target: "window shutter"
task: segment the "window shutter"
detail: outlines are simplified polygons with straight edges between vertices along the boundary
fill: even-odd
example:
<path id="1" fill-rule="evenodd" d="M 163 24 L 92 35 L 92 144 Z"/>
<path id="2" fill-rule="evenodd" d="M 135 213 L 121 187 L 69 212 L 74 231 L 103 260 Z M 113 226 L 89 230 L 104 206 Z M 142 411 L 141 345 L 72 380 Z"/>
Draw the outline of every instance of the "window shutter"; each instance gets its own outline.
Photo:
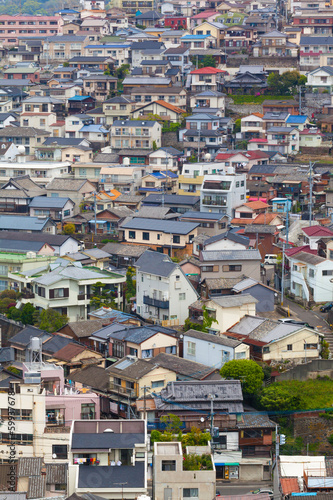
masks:
<path id="1" fill-rule="evenodd" d="M 54 290 L 52 289 L 53 290 L 49 290 L 49 298 L 51 299 L 52 298 L 53 300 L 54 296 Z"/>
<path id="2" fill-rule="evenodd" d="M 69 297 L 69 288 L 64 288 L 64 296 L 65 298 Z"/>
<path id="3" fill-rule="evenodd" d="M 218 265 L 214 265 L 213 268 L 213 272 L 219 272 L 219 266 Z"/>

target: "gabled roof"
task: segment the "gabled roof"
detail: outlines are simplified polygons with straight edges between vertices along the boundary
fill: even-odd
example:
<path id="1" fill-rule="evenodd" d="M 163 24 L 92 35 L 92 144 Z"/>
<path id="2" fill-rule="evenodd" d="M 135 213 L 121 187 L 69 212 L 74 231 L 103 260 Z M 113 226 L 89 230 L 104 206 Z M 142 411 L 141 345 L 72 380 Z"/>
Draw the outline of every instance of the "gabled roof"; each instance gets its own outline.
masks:
<path id="1" fill-rule="evenodd" d="M 168 277 L 172 272 L 178 268 L 178 264 L 175 263 L 165 254 L 160 253 L 147 250 L 140 256 L 135 265 L 138 270 L 142 272 L 147 272 L 154 275 Z"/>
<path id="2" fill-rule="evenodd" d="M 203 75 L 207 74 L 207 75 L 211 74 L 226 73 L 226 71 L 221 70 L 217 68 L 211 67 L 202 67 L 204 68 L 197 69 L 193 71 L 191 71 L 191 74 L 196 74 Z"/>
<path id="3" fill-rule="evenodd" d="M 59 197 L 51 197 L 39 196 L 35 196 L 31 201 L 29 205 L 30 208 L 62 208 L 66 205 L 68 201 L 72 202 L 74 206 L 74 203 L 69 199 L 71 198 Z"/>
<path id="4" fill-rule="evenodd" d="M 246 247 L 250 246 L 249 245 L 249 239 L 240 235 L 235 232 L 231 231 L 226 231 L 226 232 L 215 235 L 207 239 L 204 243 L 204 247 L 213 243 L 217 241 L 226 240 L 234 241 L 235 242 L 243 245 Z"/>
<path id="5" fill-rule="evenodd" d="M 178 221 L 164 220 L 133 218 L 133 219 L 121 225 L 121 229 L 134 229 L 150 231 L 158 231 L 167 233 L 187 235 L 192 231 L 199 225 L 198 223 L 184 222 Z"/>
<path id="6" fill-rule="evenodd" d="M 183 333 L 184 337 L 189 337 L 198 339 L 207 342 L 211 344 L 216 344 L 230 347 L 234 348 L 238 346 L 241 342 L 237 340 L 229 339 L 228 337 L 211 334 L 191 329 Z M 212 326 L 214 328 L 214 322 Z"/>
<path id="7" fill-rule="evenodd" d="M 87 349 L 85 346 L 77 344 L 69 343 L 53 354 L 53 356 L 57 359 L 68 362 L 72 360 L 73 358 Z M 89 355 L 87 351 L 87 358 L 88 356 Z"/>
<path id="8" fill-rule="evenodd" d="M 329 229 L 323 226 L 317 225 L 313 225 L 315 226 L 306 227 L 302 228 L 302 230 L 307 236 L 312 237 L 314 236 L 319 238 L 322 237 L 332 237 L 333 239 L 333 232 Z"/>
<path id="9" fill-rule="evenodd" d="M 170 370 L 178 374 L 179 375 L 193 379 L 203 380 L 209 375 L 215 372 L 214 368 L 192 361 L 173 355 L 162 352 L 153 358 L 153 360 L 157 365 Z"/>

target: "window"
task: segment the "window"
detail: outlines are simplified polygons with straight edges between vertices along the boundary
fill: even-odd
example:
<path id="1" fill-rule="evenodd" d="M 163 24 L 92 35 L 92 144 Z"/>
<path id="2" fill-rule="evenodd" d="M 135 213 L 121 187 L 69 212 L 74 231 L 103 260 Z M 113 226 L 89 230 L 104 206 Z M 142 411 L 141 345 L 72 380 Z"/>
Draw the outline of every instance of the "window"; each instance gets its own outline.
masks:
<path id="1" fill-rule="evenodd" d="M 226 272 L 240 271 L 242 270 L 242 266 L 240 265 L 223 265 L 222 268 L 223 271 Z"/>
<path id="2" fill-rule="evenodd" d="M 142 350 L 142 359 L 151 358 L 153 355 L 153 349 L 145 349 L 147 350 Z"/>
<path id="3" fill-rule="evenodd" d="M 178 244 L 180 243 L 180 236 L 178 235 L 173 235 L 173 243 Z"/>
<path id="4" fill-rule="evenodd" d="M 149 233 L 147 232 L 143 232 L 142 235 L 142 239 L 146 241 L 149 241 L 150 237 L 149 238 Z"/>
<path id="5" fill-rule="evenodd" d="M 318 345 L 316 344 L 306 344 L 305 342 L 304 347 L 305 350 L 313 349 L 317 349 L 318 347 Z"/>
<path id="6" fill-rule="evenodd" d="M 174 460 L 162 460 L 162 471 L 176 471 L 176 461 Z"/>
<path id="7" fill-rule="evenodd" d="M 134 382 L 128 381 L 126 381 L 126 388 L 129 390 L 134 390 Z"/>
<path id="8" fill-rule="evenodd" d="M 292 351 L 292 346 L 290 343 L 288 346 L 287 344 L 287 349 L 288 351 Z"/>
<path id="9" fill-rule="evenodd" d="M 135 231 L 129 231 L 129 239 L 134 239 L 136 238 L 136 234 Z"/>
<path id="10" fill-rule="evenodd" d="M 323 276 L 332 276 L 333 274 L 333 270 L 323 270 L 322 273 Z"/>
<path id="11" fill-rule="evenodd" d="M 186 298 L 186 294 L 184 293 L 179 293 L 179 300 L 185 300 Z"/>
<path id="12" fill-rule="evenodd" d="M 130 355 L 133 356 L 137 356 L 138 352 L 137 349 L 130 347 Z"/>
<path id="13" fill-rule="evenodd" d="M 67 445 L 52 445 L 52 455 L 56 455 L 55 459 L 66 459 L 68 458 Z"/>
<path id="14" fill-rule="evenodd" d="M 70 216 L 70 210 L 65 210 L 64 213 L 64 217 Z"/>
<path id="15" fill-rule="evenodd" d="M 183 498 L 184 500 L 188 498 L 198 498 L 199 496 L 199 492 L 198 488 L 183 488 Z"/>
<path id="16" fill-rule="evenodd" d="M 158 381 L 152 381 L 151 386 L 153 387 L 151 388 L 156 388 L 163 387 L 164 385 L 164 380 L 160 380 Z"/>
<path id="17" fill-rule="evenodd" d="M 165 353 L 170 354 L 176 354 L 176 346 L 169 346 L 165 348 Z"/>
<path id="18" fill-rule="evenodd" d="M 309 277 L 314 277 L 314 269 L 309 269 Z"/>
<path id="19" fill-rule="evenodd" d="M 8 274 L 8 266 L 6 265 L 0 265 L 0 275 L 5 276 L 9 275 Z"/>
<path id="20" fill-rule="evenodd" d="M 270 352 L 270 348 L 268 346 L 264 346 L 266 347 L 263 347 L 263 353 L 269 353 Z"/>
<path id="21" fill-rule="evenodd" d="M 95 418 L 95 403 L 87 403 L 85 404 L 81 404 L 81 419 L 87 420 L 91 420 Z"/>
<path id="22" fill-rule="evenodd" d="M 195 356 L 196 354 L 196 344 L 194 342 L 188 341 L 187 344 L 187 354 L 191 356 Z"/>

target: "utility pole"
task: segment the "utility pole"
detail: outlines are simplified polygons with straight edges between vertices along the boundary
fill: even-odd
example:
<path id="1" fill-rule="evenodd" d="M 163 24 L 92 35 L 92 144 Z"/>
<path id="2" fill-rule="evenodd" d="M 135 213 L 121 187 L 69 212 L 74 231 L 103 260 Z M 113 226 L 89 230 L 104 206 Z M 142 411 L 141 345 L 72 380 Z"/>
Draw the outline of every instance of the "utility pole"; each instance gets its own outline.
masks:
<path id="1" fill-rule="evenodd" d="M 198 143 L 198 162 L 200 162 L 200 147 L 201 131 L 201 125 L 199 122 L 199 128 Z"/>
<path id="2" fill-rule="evenodd" d="M 302 87 L 303 86 L 299 85 L 299 115 L 303 114 L 302 113 Z"/>
<path id="3" fill-rule="evenodd" d="M 96 192 L 94 192 L 94 224 L 95 228 L 94 231 L 96 237 L 97 234 L 97 218 L 96 201 Z"/>
<path id="4" fill-rule="evenodd" d="M 309 226 L 313 225 L 312 224 L 312 211 L 313 193 L 313 182 L 312 171 L 313 165 L 311 161 L 309 161 L 309 204 L 310 204 L 309 209 Z"/>
<path id="5" fill-rule="evenodd" d="M 280 301 L 281 306 L 283 306 L 284 296 L 284 285 L 285 287 L 284 280 L 284 276 L 285 258 L 285 243 L 283 243 L 282 263 L 282 269 L 281 286 L 281 303 Z"/>
<path id="6" fill-rule="evenodd" d="M 148 386 L 144 385 L 143 389 L 144 393 L 144 420 L 146 420 L 146 392 L 151 388 Z"/>

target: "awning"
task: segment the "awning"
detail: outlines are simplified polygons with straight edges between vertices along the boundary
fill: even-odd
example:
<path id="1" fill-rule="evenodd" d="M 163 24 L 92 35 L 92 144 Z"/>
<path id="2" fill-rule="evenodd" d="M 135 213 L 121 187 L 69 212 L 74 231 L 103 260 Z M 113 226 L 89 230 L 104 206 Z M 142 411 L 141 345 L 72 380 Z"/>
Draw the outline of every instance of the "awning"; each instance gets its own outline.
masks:
<path id="1" fill-rule="evenodd" d="M 46 402 L 46 408 L 49 409 L 64 409 L 67 407 L 64 404 L 48 402 Z"/>
<path id="2" fill-rule="evenodd" d="M 97 224 L 102 223 L 100 224 L 104 224 L 108 222 L 109 221 L 105 220 L 96 219 Z M 95 224 L 95 220 L 93 219 L 88 222 L 91 224 Z"/>
<path id="3" fill-rule="evenodd" d="M 223 462 L 214 462 L 214 465 L 217 466 L 239 466 L 239 463 L 231 463 L 225 462 L 227 463 Z"/>

